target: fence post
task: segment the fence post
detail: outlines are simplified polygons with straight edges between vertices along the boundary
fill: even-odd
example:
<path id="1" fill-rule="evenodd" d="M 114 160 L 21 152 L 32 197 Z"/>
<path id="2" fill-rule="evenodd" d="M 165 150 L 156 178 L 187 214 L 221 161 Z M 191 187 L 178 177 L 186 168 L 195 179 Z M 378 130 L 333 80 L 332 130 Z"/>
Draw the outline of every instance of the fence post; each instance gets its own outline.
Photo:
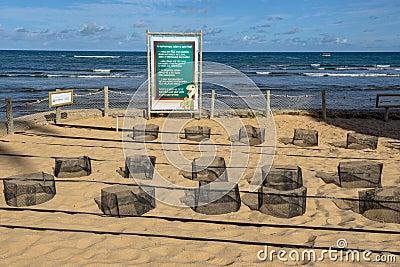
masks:
<path id="1" fill-rule="evenodd" d="M 273 112 L 271 111 L 270 100 L 270 90 L 267 90 L 266 93 L 266 117 L 269 117 L 270 116 L 270 112 Z"/>
<path id="2" fill-rule="evenodd" d="M 56 107 L 56 112 L 55 116 L 56 114 L 55 120 L 55 124 L 57 124 L 61 122 L 61 107 L 59 106 L 60 107 Z M 60 91 L 62 89 L 56 89 L 56 91 Z"/>
<path id="3" fill-rule="evenodd" d="M 212 119 L 214 118 L 215 106 L 215 90 L 212 90 L 211 95 L 211 105 L 210 118 Z"/>
<path id="4" fill-rule="evenodd" d="M 326 91 L 324 90 L 323 89 L 321 93 L 322 95 L 322 119 L 325 121 L 327 119 L 326 108 Z"/>
<path id="5" fill-rule="evenodd" d="M 385 108 L 384 117 L 384 121 L 387 122 L 389 121 L 389 108 L 387 107 Z"/>
<path id="6" fill-rule="evenodd" d="M 109 113 L 109 101 L 108 88 L 109 90 L 108 86 L 104 86 L 104 113 L 104 117 L 108 117 Z"/>
<path id="7" fill-rule="evenodd" d="M 14 126 L 12 110 L 12 100 L 10 98 L 6 98 L 5 100 L 6 104 L 6 108 L 7 124 L 7 134 L 14 134 Z"/>

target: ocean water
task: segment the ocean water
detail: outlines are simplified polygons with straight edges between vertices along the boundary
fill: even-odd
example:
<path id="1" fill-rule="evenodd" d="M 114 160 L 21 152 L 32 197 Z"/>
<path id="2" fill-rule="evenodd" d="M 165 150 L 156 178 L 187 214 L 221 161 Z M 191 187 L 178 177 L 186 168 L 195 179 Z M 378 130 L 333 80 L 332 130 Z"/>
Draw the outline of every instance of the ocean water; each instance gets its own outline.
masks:
<path id="1" fill-rule="evenodd" d="M 400 93 L 400 53 L 345 52 L 334 52 L 328 57 L 323 56 L 319 53 L 303 52 L 274 53 L 270 52 L 204 52 L 202 60 L 225 64 L 239 70 L 248 76 L 262 91 L 271 90 L 271 94 L 295 96 L 319 94 L 320 90 L 326 90 L 328 98 L 328 105 L 339 106 L 344 109 L 369 109 L 374 107 L 377 93 Z M 82 94 L 103 88 L 106 84 L 112 90 L 128 93 L 134 93 L 137 89 L 147 78 L 147 64 L 146 53 L 142 52 L 48 51 L 0 51 L 0 99 L 11 98 L 17 103 L 23 103 L 47 98 L 48 92 L 57 89 L 75 89 L 75 93 Z M 220 93 L 228 93 L 224 88 L 204 83 L 205 94 L 214 88 Z M 248 89 L 238 84 L 237 89 L 245 91 Z M 225 76 L 220 79 L 230 79 Z"/>

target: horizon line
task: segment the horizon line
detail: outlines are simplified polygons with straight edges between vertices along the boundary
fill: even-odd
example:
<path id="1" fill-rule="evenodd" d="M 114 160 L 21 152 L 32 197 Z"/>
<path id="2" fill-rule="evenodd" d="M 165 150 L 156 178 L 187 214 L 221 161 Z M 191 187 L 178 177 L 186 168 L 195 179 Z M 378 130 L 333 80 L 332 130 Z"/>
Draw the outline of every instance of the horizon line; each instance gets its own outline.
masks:
<path id="1" fill-rule="evenodd" d="M 336 51 L 323 50 L 319 51 L 202 51 L 205 53 L 400 53 L 400 51 Z M 70 50 L 48 49 L 0 49 L 0 51 L 33 51 L 56 52 L 114 52 L 112 53 L 119 52 L 145 53 L 148 51 L 144 50 Z"/>

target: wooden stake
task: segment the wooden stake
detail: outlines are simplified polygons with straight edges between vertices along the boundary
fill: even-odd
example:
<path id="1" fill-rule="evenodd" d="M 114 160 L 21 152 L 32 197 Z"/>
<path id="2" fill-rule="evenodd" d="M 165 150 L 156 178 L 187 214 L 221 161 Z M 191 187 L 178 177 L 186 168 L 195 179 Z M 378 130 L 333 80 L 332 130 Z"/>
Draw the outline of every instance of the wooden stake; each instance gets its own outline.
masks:
<path id="1" fill-rule="evenodd" d="M 270 90 L 267 90 L 266 93 L 266 117 L 269 117 L 270 116 L 270 112 L 273 112 L 271 111 L 270 100 Z"/>
<path id="2" fill-rule="evenodd" d="M 327 119 L 326 108 L 326 91 L 324 90 L 322 90 L 322 119 L 325 121 Z"/>
<path id="3" fill-rule="evenodd" d="M 210 118 L 212 119 L 214 118 L 215 100 L 215 90 L 212 90 L 211 97 L 211 105 Z"/>
<path id="4" fill-rule="evenodd" d="M 13 121 L 12 106 L 12 100 L 10 98 L 6 98 L 5 100 L 6 104 L 6 108 L 7 124 L 7 134 L 14 134 L 14 125 Z"/>
<path id="5" fill-rule="evenodd" d="M 384 121 L 387 122 L 389 121 L 389 108 L 387 107 L 385 108 L 384 117 Z"/>
<path id="6" fill-rule="evenodd" d="M 108 117 L 109 113 L 109 104 L 108 89 L 109 89 L 108 86 L 104 86 L 104 117 Z"/>

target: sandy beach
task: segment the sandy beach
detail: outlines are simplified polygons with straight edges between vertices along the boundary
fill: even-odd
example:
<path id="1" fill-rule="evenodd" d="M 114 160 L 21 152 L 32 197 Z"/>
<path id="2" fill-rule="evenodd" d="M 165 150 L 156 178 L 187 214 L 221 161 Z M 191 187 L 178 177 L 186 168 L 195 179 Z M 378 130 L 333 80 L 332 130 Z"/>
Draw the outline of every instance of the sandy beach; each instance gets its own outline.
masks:
<path id="1" fill-rule="evenodd" d="M 140 217 L 115 218 L 103 215 L 93 199 L 100 196 L 101 189 L 116 183 L 134 184 L 134 179 L 124 179 L 117 171 L 124 163 L 122 133 L 115 131 L 116 118 L 88 118 L 64 122 L 69 126 L 44 125 L 11 135 L 0 137 L 0 176 L 4 178 L 19 174 L 38 172 L 53 173 L 54 157 L 73 157 L 86 155 L 92 159 L 92 172 L 90 176 L 70 179 L 56 178 L 57 193 L 53 199 L 40 205 L 17 208 L 8 207 L 3 195 L 0 199 L 0 231 L 1 239 L 0 262 L 2 266 L 159 266 L 250 266 L 271 264 L 270 260 L 260 261 L 256 255 L 268 245 L 269 250 L 294 249 L 302 250 L 314 247 L 316 252 L 329 247 L 335 248 L 339 239 L 345 239 L 350 249 L 385 251 L 384 256 L 399 251 L 400 237 L 400 224 L 373 221 L 349 210 L 341 210 L 328 198 L 307 198 L 307 207 L 304 215 L 288 219 L 273 217 L 251 209 L 243 203 L 239 212 L 212 216 L 197 213 L 187 207 L 176 207 L 156 201 L 156 208 Z M 273 165 L 297 165 L 302 168 L 304 185 L 309 196 L 357 198 L 359 189 L 347 189 L 328 184 L 315 176 L 317 172 L 335 172 L 340 161 L 366 159 L 383 163 L 382 186 L 398 186 L 400 182 L 400 120 L 385 122 L 373 119 L 352 119 L 330 118 L 325 122 L 313 117 L 292 115 L 275 115 L 276 147 Z M 157 157 L 156 170 L 178 185 L 196 185 L 180 175 L 178 169 L 169 164 L 159 139 L 146 145 L 152 155 Z M 353 150 L 340 147 L 340 143 L 345 143 L 348 131 L 379 136 L 378 149 Z M 392 263 L 364 262 L 332 262 L 327 256 L 322 262 L 308 261 L 280 261 L 275 257 L 272 264 L 276 266 L 294 265 L 325 266 L 349 265 L 354 266 L 396 266 Z M 319 131 L 319 145 L 315 147 L 299 147 L 286 143 L 285 139 L 291 139 L 295 128 L 313 129 Z M 206 125 L 212 127 L 212 141 L 217 144 L 219 155 L 229 158 L 229 150 L 221 144 L 230 144 L 228 136 L 216 123 L 208 119 L 193 120 L 192 125 Z M 180 147 L 188 158 L 199 157 L 197 146 L 183 139 Z M 245 176 L 252 174 L 252 168 L 248 168 L 239 183 L 240 191 L 247 191 L 249 186 Z M 149 122 L 162 127 L 164 118 L 154 118 Z M 251 147 L 250 158 L 256 157 L 260 147 Z M 254 118 L 244 118 L 244 124 L 254 124 Z M 374 260 L 377 253 L 373 253 L 370 258 Z M 78 126 L 96 126 L 96 128 Z"/>

